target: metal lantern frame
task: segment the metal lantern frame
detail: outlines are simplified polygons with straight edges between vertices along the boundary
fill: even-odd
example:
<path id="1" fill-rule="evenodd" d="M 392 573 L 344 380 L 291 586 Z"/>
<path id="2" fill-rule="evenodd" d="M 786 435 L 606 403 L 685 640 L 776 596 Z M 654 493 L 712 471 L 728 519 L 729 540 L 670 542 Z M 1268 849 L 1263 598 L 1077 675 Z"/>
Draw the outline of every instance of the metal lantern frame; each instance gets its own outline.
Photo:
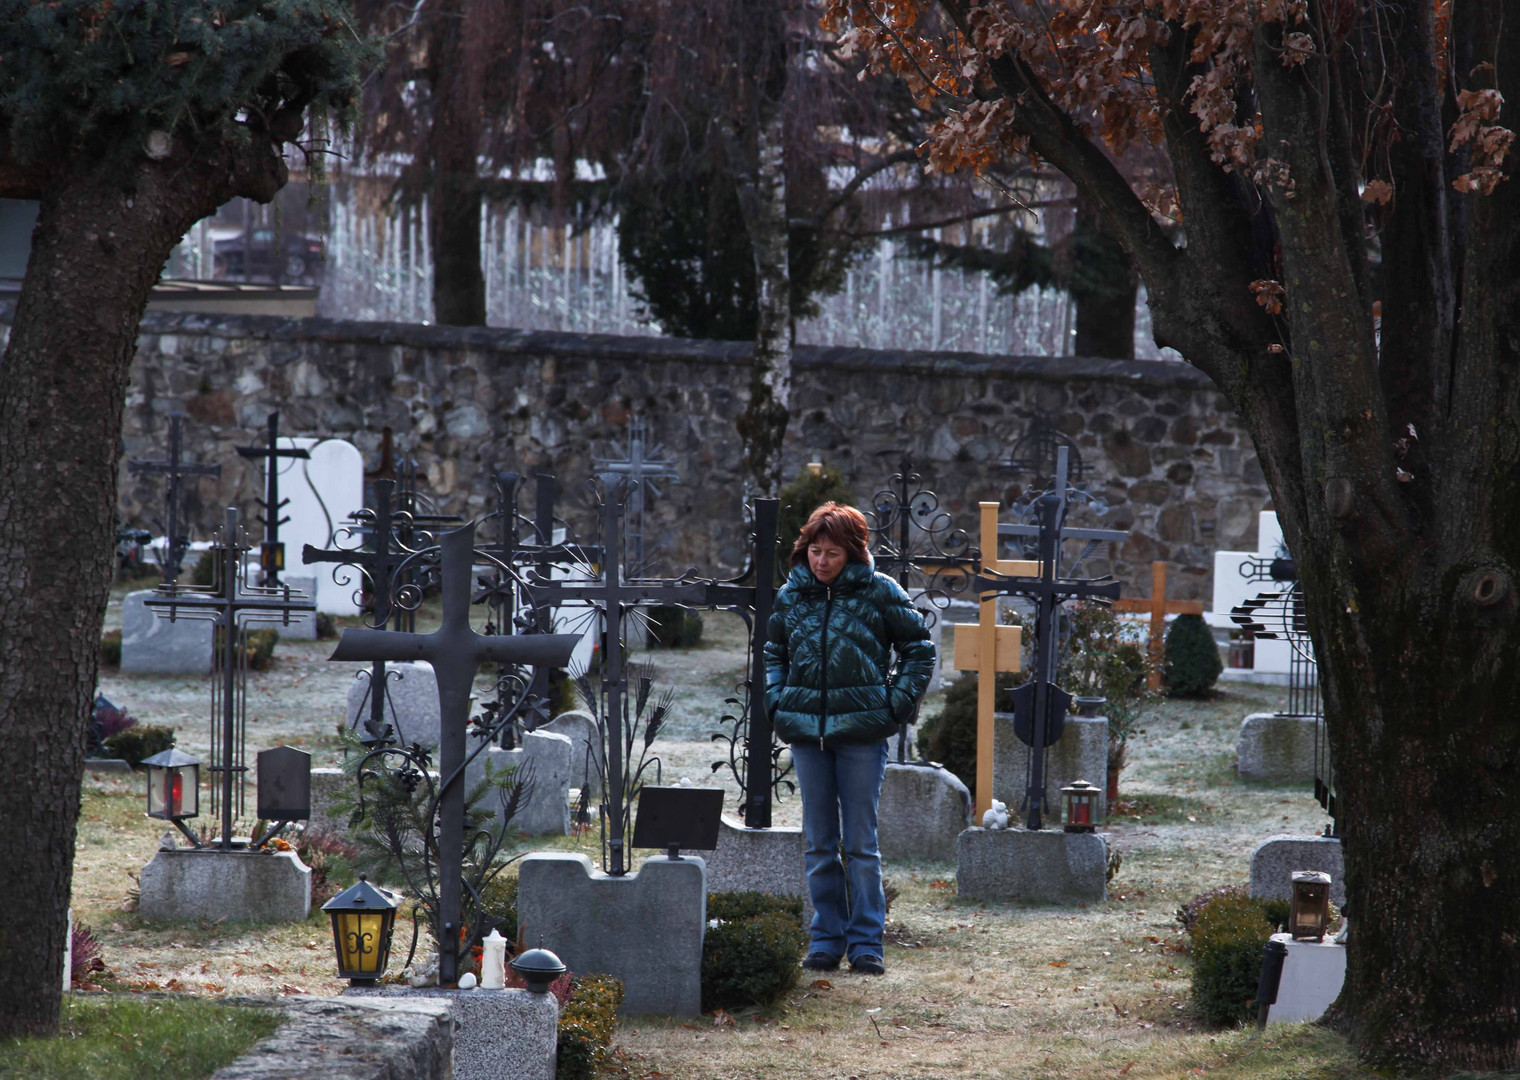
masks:
<path id="1" fill-rule="evenodd" d="M 1098 825 L 1101 789 L 1079 778 L 1074 783 L 1060 788 L 1063 827 L 1066 832 L 1093 832 Z"/>
<path id="2" fill-rule="evenodd" d="M 1292 893 L 1289 923 L 1289 932 L 1294 940 L 1322 941 L 1329 928 L 1329 919 L 1331 875 L 1317 871 L 1296 871 L 1292 873 Z"/>
<path id="3" fill-rule="evenodd" d="M 142 760 L 141 764 L 146 768 L 147 817 L 169 821 L 197 847 L 201 846 L 199 839 L 182 822 L 199 816 L 200 760 L 174 747 Z"/>
<path id="4" fill-rule="evenodd" d="M 369 884 L 365 874 L 360 874 L 358 882 L 323 905 L 322 910 L 330 915 L 339 977 L 350 980 L 351 985 L 374 985 L 385 972 L 393 938 L 395 917 L 399 902 L 388 893 Z"/>

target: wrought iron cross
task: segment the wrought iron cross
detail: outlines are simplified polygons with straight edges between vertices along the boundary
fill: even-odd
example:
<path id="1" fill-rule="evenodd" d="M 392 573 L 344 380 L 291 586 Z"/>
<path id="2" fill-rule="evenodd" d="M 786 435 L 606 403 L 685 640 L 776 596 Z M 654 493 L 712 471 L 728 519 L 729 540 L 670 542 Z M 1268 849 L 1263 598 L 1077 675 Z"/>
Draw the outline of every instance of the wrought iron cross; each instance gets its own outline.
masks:
<path id="1" fill-rule="evenodd" d="M 662 495 L 653 481 L 657 479 L 680 480 L 674 461 L 658 458 L 664 449 L 662 443 L 647 448 L 644 419 L 635 417 L 629 423 L 627 456 L 622 459 L 592 458 L 602 473 L 626 477 L 630 485 L 624 532 L 627 545 L 627 574 L 639 576 L 646 570 L 645 525 L 645 491 L 654 496 Z"/>
<path id="2" fill-rule="evenodd" d="M 1032 681 L 1014 689 L 1016 735 L 1031 747 L 1027 828 L 1035 830 L 1042 828 L 1045 750 L 1060 737 L 1071 697 L 1055 683 L 1058 658 L 1056 627 L 1057 612 L 1061 604 L 1071 599 L 1117 599 L 1120 583 L 1107 579 L 1064 578 L 1058 573 L 1062 542 L 1071 539 L 1096 540 L 1124 540 L 1128 534 L 1122 531 L 1065 527 L 1067 447 L 1059 447 L 1054 489 L 1039 499 L 1039 526 L 1000 525 L 999 535 L 1038 535 L 1039 577 L 1010 576 L 978 574 L 974 588 L 981 594 L 1020 595 L 1034 600 L 1036 615 L 1036 647 Z"/>
<path id="3" fill-rule="evenodd" d="M 267 437 L 264 446 L 236 447 L 237 454 L 246 459 L 265 459 L 266 475 L 266 491 L 264 499 L 258 501 L 263 514 L 259 519 L 266 530 L 260 553 L 261 586 L 270 587 L 279 585 L 279 573 L 284 567 L 283 547 L 278 538 L 279 526 L 291 519 L 281 516 L 280 512 L 289 500 L 280 500 L 278 486 L 279 458 L 310 459 L 307 449 L 279 446 L 279 410 L 270 413 L 267 420 Z"/>
<path id="4" fill-rule="evenodd" d="M 440 707 L 438 838 L 439 849 L 440 983 L 451 984 L 457 980 L 461 902 L 465 803 L 464 781 L 470 691 L 482 663 L 560 666 L 567 664 L 579 636 L 546 634 L 482 636 L 469 625 L 475 525 L 471 523 L 441 536 L 442 621 L 437 631 L 422 633 L 345 628 L 330 661 L 426 661 L 432 664 L 437 679 Z"/>
<path id="5" fill-rule="evenodd" d="M 188 531 L 183 531 L 180 516 L 180 482 L 183 477 L 221 477 L 221 465 L 187 462 L 182 459 L 184 415 L 175 411 L 169 416 L 168 453 L 164 460 L 135 460 L 127 462 L 130 475 L 139 476 L 161 474 L 166 477 L 165 549 L 159 555 L 166 580 L 174 582 L 181 570 L 184 556 L 189 546 Z"/>
<path id="6" fill-rule="evenodd" d="M 247 665 L 242 632 L 253 623 L 289 625 L 291 615 L 314 612 L 316 604 L 302 593 L 285 586 L 266 588 L 252 587 L 243 579 L 243 556 L 252 548 L 240 538 L 238 510 L 228 507 L 222 532 L 211 550 L 217 563 L 213 586 L 209 589 L 166 582 L 144 603 L 162 618 L 210 621 L 221 633 L 212 633 L 215 652 L 211 745 L 215 762 L 208 769 L 219 778 L 222 833 L 218 847 L 223 850 L 233 849 L 232 834 L 237 808 L 241 803 L 240 773 L 246 772 L 242 712 L 244 696 L 238 693 L 238 678 Z"/>

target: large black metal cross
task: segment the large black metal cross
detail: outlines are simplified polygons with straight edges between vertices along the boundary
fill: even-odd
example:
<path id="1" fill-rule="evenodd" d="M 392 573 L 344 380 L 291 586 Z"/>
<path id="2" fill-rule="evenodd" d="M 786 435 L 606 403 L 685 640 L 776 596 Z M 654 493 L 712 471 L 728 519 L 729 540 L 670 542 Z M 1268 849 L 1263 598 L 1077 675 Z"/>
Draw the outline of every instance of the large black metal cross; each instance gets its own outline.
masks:
<path id="1" fill-rule="evenodd" d="M 461 902 L 465 804 L 464 780 L 470 691 L 482 663 L 565 666 L 578 640 L 578 635 L 541 634 L 481 636 L 470 625 L 471 582 L 475 525 L 471 523 L 440 537 L 442 620 L 438 629 L 428 634 L 347 628 L 329 659 L 336 661 L 429 661 L 436 673 L 440 706 L 438 843 L 439 847 L 440 983 L 451 984 L 457 980 Z"/>
<path id="2" fill-rule="evenodd" d="M 979 594 L 1019 595 L 1034 600 L 1036 619 L 1036 646 L 1032 681 L 1014 689 L 1015 732 L 1031 749 L 1027 795 L 1028 807 L 1027 828 L 1037 830 L 1043 827 L 1045 750 L 1061 736 L 1071 697 L 1055 683 L 1058 659 L 1057 614 L 1060 604 L 1073 599 L 1118 599 L 1120 583 L 1107 579 L 1062 578 L 1059 569 L 1062 542 L 1069 539 L 1100 540 L 1124 540 L 1128 534 L 1119 530 L 1065 528 L 1067 448 L 1059 448 L 1055 487 L 1039 499 L 1039 526 L 1000 526 L 999 534 L 1038 535 L 1039 577 L 1006 576 L 985 570 L 976 577 L 974 587 Z"/>
<path id="3" fill-rule="evenodd" d="M 259 519 L 266 529 L 260 552 L 261 586 L 270 587 L 279 585 L 279 574 L 284 568 L 283 544 L 278 539 L 279 526 L 290 519 L 279 513 L 289 500 L 280 500 L 278 484 L 280 458 L 307 459 L 311 456 L 306 449 L 279 446 L 279 410 L 268 415 L 266 441 L 263 445 L 235 448 L 239 455 L 247 459 L 264 459 L 266 471 L 265 498 L 258 500 L 263 514 Z"/>
<path id="4" fill-rule="evenodd" d="M 316 604 L 302 593 L 286 587 L 254 588 L 243 579 L 243 556 L 252 548 L 240 538 L 238 510 L 227 507 L 224 528 L 210 552 L 216 560 L 214 583 L 209 589 L 166 582 L 144 603 L 162 618 L 210 621 L 221 633 L 212 633 L 215 652 L 211 746 L 215 761 L 208 770 L 219 775 L 222 834 L 218 847 L 223 850 L 233 849 L 232 831 L 241 794 L 240 774 L 246 772 L 244 746 L 245 728 L 240 719 L 243 696 L 238 693 L 238 675 L 246 668 L 246 651 L 242 646 L 242 632 L 252 623 L 289 625 L 291 615 L 314 612 Z"/>
<path id="5" fill-rule="evenodd" d="M 774 595 L 774 535 L 779 505 L 776 500 L 756 500 L 756 536 L 769 536 L 769 542 L 757 542 L 756 585 L 687 578 L 673 579 L 623 578 L 621 529 L 627 498 L 627 480 L 616 474 L 603 475 L 601 578 L 589 582 L 549 580 L 536 573 L 529 577 L 529 590 L 536 605 L 557 605 L 576 600 L 598 606 L 601 612 L 606 640 L 600 684 L 609 733 L 606 764 L 608 781 L 604 789 L 609 854 L 608 872 L 613 875 L 627 874 L 625 839 L 629 811 L 624 790 L 623 732 L 623 701 L 626 690 L 624 628 L 626 609 L 640 605 L 742 608 L 754 613 L 749 689 L 751 702 L 746 797 L 746 823 L 753 827 L 770 827 L 769 796 L 771 785 L 771 726 L 764 707 L 764 671 L 763 644 Z"/>
<path id="6" fill-rule="evenodd" d="M 188 531 L 183 530 L 180 512 L 180 482 L 183 477 L 221 477 L 221 465 L 187 462 L 182 459 L 184 415 L 174 411 L 169 418 L 168 447 L 167 458 L 160 460 L 133 460 L 128 462 L 129 473 L 134 476 L 161 474 L 166 477 L 165 549 L 160 560 L 166 581 L 174 581 L 178 577 L 189 542 Z"/>

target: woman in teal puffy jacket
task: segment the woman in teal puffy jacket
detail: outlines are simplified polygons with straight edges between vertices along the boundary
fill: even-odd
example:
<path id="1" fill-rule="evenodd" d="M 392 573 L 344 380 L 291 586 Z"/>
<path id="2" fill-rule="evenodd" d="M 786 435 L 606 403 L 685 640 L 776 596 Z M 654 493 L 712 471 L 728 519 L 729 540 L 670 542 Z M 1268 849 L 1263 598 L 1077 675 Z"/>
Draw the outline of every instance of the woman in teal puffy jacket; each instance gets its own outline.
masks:
<path id="1" fill-rule="evenodd" d="M 859 510 L 830 502 L 813 511 L 793 550 L 789 578 L 778 594 L 768 628 L 766 701 L 776 734 L 789 744 L 803 802 L 807 878 L 814 911 L 810 951 L 803 966 L 811 970 L 834 970 L 846 956 L 855 972 L 883 974 L 885 908 L 877 834 L 877 804 L 888 756 L 887 739 L 911 716 L 932 675 L 935 652 L 922 616 L 896 581 L 875 571 L 867 549 L 868 525 Z M 838 854 L 842 842 L 848 871 Z"/>

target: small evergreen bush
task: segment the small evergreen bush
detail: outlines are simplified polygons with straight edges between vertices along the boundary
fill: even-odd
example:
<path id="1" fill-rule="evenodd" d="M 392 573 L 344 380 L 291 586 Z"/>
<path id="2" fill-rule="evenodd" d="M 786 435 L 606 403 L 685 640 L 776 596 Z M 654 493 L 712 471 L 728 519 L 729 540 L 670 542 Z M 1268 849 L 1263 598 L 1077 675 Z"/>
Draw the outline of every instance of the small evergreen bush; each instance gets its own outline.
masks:
<path id="1" fill-rule="evenodd" d="M 118 629 L 103 633 L 100 648 L 100 662 L 102 666 L 109 668 L 119 668 L 121 662 L 122 648 L 122 631 Z"/>
<path id="2" fill-rule="evenodd" d="M 1201 616 L 1184 614 L 1177 617 L 1168 631 L 1165 641 L 1164 673 L 1169 696 L 1177 697 L 1197 697 L 1210 695 L 1224 667 L 1211 631 Z"/>
<path id="3" fill-rule="evenodd" d="M 777 570 L 783 579 L 789 572 L 791 555 L 798 537 L 809 516 L 818 506 L 830 501 L 852 505 L 853 492 L 839 470 L 825 466 L 817 475 L 805 467 L 793 481 L 781 490 L 779 500 L 781 504 L 778 525 Z"/>
<path id="4" fill-rule="evenodd" d="M 174 729 L 156 725 L 135 725 L 104 739 L 103 744 L 109 756 L 125 760 L 135 768 L 143 760 L 175 746 Z"/>
<path id="5" fill-rule="evenodd" d="M 616 1031 L 617 1012 L 624 998 L 623 982 L 611 976 L 595 974 L 572 978 L 569 998 L 560 1011 L 557 1033 L 557 1076 L 562 1080 L 593 1080 Z"/>
<path id="6" fill-rule="evenodd" d="M 943 707 L 920 726 L 917 743 L 919 755 L 924 760 L 939 762 L 971 789 L 975 790 L 976 758 L 978 677 L 975 672 L 965 672 L 946 686 Z M 995 704 L 997 711 L 1011 711 L 1013 706 L 1011 690 L 1027 676 L 1017 673 L 999 676 Z"/>
<path id="7" fill-rule="evenodd" d="M 1256 899 L 1233 892 L 1215 896 L 1200 907 L 1192 929 L 1193 991 L 1195 1008 L 1206 1021 L 1217 1026 L 1233 1026 L 1248 1022 L 1255 1014 L 1255 997 L 1261 973 L 1263 948 L 1274 930 Z"/>
<path id="8" fill-rule="evenodd" d="M 317 612 L 315 618 L 316 635 L 318 640 L 332 640 L 339 638 L 339 629 L 333 615 L 325 612 Z"/>
<path id="9" fill-rule="evenodd" d="M 275 648 L 279 640 L 279 632 L 272 627 L 248 630 L 246 636 L 246 647 L 249 669 L 256 671 L 266 670 L 272 665 Z"/>
<path id="10" fill-rule="evenodd" d="M 716 919 L 726 921 L 740 920 L 766 914 L 785 914 L 801 925 L 804 909 L 803 897 L 757 891 L 709 892 L 707 900 L 707 915 L 709 920 Z"/>
<path id="11" fill-rule="evenodd" d="M 756 1004 L 766 1005 L 775 1001 L 796 985 L 800 974 L 799 962 L 808 947 L 809 936 L 800 919 L 789 911 L 774 910 L 741 918 L 722 920 L 711 916 L 704 939 L 701 974 L 701 996 L 704 1009 L 734 1009 Z"/>
<path id="12" fill-rule="evenodd" d="M 661 605 L 646 609 L 650 622 L 648 640 L 650 647 L 685 648 L 693 647 L 701 641 L 703 630 L 703 621 L 699 613 L 675 605 Z"/>

